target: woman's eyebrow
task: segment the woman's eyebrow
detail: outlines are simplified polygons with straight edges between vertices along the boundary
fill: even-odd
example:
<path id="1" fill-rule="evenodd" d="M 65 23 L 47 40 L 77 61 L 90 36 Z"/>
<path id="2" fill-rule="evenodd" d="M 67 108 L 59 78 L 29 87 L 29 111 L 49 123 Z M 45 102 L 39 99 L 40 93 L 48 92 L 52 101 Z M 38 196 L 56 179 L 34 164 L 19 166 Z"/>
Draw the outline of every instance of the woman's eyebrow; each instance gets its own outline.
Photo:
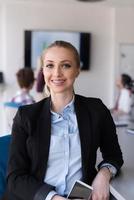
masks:
<path id="1" fill-rule="evenodd" d="M 71 64 L 71 61 L 69 60 L 63 60 L 60 62 L 70 62 Z"/>
<path id="2" fill-rule="evenodd" d="M 52 60 L 45 60 L 45 62 L 55 62 Z"/>

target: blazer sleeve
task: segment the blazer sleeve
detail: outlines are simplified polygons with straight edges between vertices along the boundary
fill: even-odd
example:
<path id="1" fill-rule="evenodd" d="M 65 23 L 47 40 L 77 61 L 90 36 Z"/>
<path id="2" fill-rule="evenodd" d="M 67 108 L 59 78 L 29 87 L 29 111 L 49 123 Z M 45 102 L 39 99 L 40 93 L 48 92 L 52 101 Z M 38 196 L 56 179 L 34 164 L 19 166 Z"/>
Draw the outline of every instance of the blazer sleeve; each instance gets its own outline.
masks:
<path id="1" fill-rule="evenodd" d="M 118 140 L 118 136 L 117 138 L 115 123 L 114 125 L 113 119 L 110 112 L 106 106 L 101 102 L 102 108 L 101 114 L 102 112 L 101 119 L 101 128 L 100 145 L 100 150 L 102 153 L 103 161 L 98 165 L 98 169 L 104 163 L 109 163 L 113 165 L 117 170 L 118 172 L 119 170 L 123 164 L 123 158 L 122 154 Z"/>
<path id="2" fill-rule="evenodd" d="M 48 193 L 52 190 L 54 190 L 54 187 L 43 182 L 43 180 L 41 181 L 33 174 L 32 174 L 30 170 L 31 164 L 31 160 L 28 154 L 26 145 L 28 136 L 28 131 L 27 131 L 29 128 L 26 121 L 26 116 L 21 115 L 21 108 L 20 108 L 15 117 L 12 130 L 12 137 L 10 153 L 9 157 L 8 170 L 7 174 L 8 192 L 15 196 L 15 197 L 17 197 L 12 199 L 31 200 L 44 200 Z"/>

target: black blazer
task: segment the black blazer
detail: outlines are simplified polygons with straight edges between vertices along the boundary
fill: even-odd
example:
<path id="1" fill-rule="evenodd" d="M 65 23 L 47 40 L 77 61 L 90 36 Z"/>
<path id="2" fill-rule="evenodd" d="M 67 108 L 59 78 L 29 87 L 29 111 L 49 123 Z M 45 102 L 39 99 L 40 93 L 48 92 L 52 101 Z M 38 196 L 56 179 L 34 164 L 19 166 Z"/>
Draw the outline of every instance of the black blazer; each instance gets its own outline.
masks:
<path id="1" fill-rule="evenodd" d="M 15 117 L 13 126 L 12 131 L 13 136 L 11 146 L 9 162 L 8 169 L 8 178 L 7 176 L 9 196 L 8 200 L 44 200 L 44 199 L 50 191 L 54 189 L 54 186 L 48 184 L 43 182 L 45 175 L 46 171 L 49 152 L 51 132 L 51 124 L 50 101 L 50 97 L 31 105 L 20 107 Z M 118 171 L 123 163 L 122 154 L 118 142 L 115 126 L 109 111 L 103 103 L 98 99 L 92 98 L 88 98 L 77 95 L 75 95 L 75 109 L 77 118 L 80 137 L 81 144 L 82 164 L 82 171 L 83 181 L 89 184 L 91 184 L 97 172 L 95 168 L 96 162 L 96 154 L 99 147 L 102 153 L 103 159 L 101 163 L 106 162 L 110 163 L 116 167 Z"/>

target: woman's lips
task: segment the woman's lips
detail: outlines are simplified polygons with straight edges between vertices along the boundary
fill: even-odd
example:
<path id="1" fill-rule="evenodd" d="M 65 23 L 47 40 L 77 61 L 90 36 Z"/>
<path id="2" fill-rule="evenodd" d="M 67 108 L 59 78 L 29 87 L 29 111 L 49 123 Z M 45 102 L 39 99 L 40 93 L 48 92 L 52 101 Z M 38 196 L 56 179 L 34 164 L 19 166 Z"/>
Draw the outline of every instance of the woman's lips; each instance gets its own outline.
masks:
<path id="1" fill-rule="evenodd" d="M 52 83 L 56 85 L 61 85 L 66 81 L 64 80 L 52 80 Z"/>

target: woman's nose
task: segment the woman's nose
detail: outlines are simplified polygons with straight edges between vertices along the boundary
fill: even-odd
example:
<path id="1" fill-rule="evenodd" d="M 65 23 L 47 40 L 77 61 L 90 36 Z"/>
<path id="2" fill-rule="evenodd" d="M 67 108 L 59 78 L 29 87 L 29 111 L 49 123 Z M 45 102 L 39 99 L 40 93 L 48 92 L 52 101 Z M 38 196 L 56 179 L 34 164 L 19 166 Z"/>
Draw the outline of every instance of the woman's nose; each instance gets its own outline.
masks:
<path id="1" fill-rule="evenodd" d="M 61 76 L 62 74 L 62 69 L 60 67 L 56 67 L 54 70 L 54 75 L 57 76 Z"/>

